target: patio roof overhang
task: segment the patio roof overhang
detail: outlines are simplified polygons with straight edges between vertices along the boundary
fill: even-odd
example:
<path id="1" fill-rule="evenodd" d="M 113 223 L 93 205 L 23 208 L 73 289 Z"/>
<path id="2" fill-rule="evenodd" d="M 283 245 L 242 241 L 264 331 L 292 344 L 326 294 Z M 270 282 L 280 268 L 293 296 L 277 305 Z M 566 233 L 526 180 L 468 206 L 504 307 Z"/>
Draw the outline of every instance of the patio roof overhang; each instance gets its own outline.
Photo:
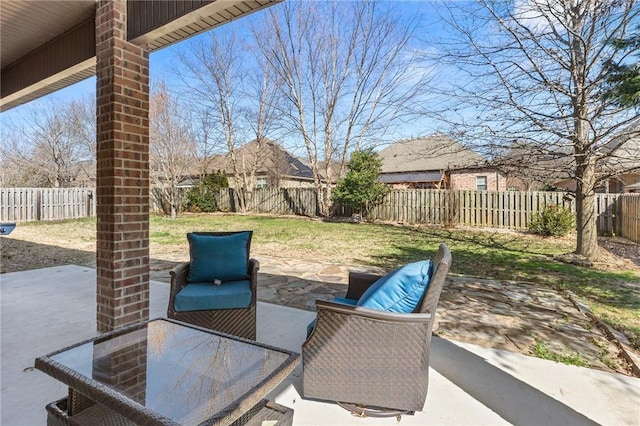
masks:
<path id="1" fill-rule="evenodd" d="M 96 252 L 97 286 L 97 329 L 102 332 L 147 319 L 149 312 L 149 52 L 166 46 L 276 3 L 282 0 L 37 0 L 1 0 L 0 5 L 0 110 L 7 110 L 96 74 L 96 161 L 97 239 Z"/>
<path id="2" fill-rule="evenodd" d="M 9 109 L 95 75 L 96 69 L 95 19 L 96 11 L 96 0 L 2 0 L 0 7 L 0 112 Z M 128 41 L 149 51 L 157 50 L 201 32 L 211 29 L 276 3 L 282 0 L 178 0 L 144 1 L 139 0 L 127 2 L 127 35 Z"/>

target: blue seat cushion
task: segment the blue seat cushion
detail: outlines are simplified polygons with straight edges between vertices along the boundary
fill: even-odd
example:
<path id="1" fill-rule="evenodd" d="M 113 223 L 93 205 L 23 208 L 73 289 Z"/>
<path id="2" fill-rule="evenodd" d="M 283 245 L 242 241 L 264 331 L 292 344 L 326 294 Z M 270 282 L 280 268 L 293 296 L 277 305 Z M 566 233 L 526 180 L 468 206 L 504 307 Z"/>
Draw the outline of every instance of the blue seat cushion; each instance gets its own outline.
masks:
<path id="1" fill-rule="evenodd" d="M 357 306 L 365 307 L 378 310 L 399 313 L 410 313 L 414 311 L 425 293 L 430 279 L 431 264 L 431 260 L 425 260 L 408 264 L 384 276 L 371 285 L 362 295 L 358 301 Z"/>
<path id="2" fill-rule="evenodd" d="M 174 305 L 175 310 L 179 312 L 206 310 L 247 308 L 250 306 L 252 297 L 250 280 L 241 280 L 224 282 L 220 285 L 215 285 L 210 282 L 194 283 L 189 283 L 178 292 L 175 298 Z"/>
<path id="3" fill-rule="evenodd" d="M 190 250 L 190 264 L 187 279 L 187 283 L 207 282 L 212 283 L 216 279 L 223 281 L 242 280 L 248 278 L 248 245 L 250 244 L 251 232 L 247 231 L 234 234 L 218 236 L 210 235 L 199 235 L 195 233 L 187 233 Z"/>

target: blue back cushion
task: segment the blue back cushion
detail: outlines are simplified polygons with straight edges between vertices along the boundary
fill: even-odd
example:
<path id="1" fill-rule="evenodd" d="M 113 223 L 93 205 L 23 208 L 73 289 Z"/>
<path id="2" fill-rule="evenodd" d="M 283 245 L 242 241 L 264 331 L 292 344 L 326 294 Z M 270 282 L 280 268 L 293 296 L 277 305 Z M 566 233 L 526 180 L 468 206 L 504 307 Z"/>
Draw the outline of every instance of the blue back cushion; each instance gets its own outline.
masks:
<path id="1" fill-rule="evenodd" d="M 357 306 L 360 306 L 383 311 L 402 313 L 410 313 L 414 311 L 426 291 L 429 283 L 431 267 L 431 260 L 425 260 L 408 264 L 398 269 L 379 279 L 366 290 L 358 301 Z"/>
<path id="2" fill-rule="evenodd" d="M 333 302 L 338 303 L 350 305 L 355 306 L 357 305 L 358 300 L 345 298 L 341 297 L 334 297 L 333 300 Z"/>
<path id="3" fill-rule="evenodd" d="M 252 297 L 251 284 L 249 280 L 243 280 L 241 281 L 232 281 L 226 282 L 221 285 L 214 285 L 210 282 L 200 283 L 192 283 L 188 284 L 179 291 L 175 298 L 174 307 L 179 312 L 203 310 L 224 309 L 249 308 Z"/>
<path id="4" fill-rule="evenodd" d="M 187 283 L 202 282 L 207 282 L 211 283 L 216 279 L 223 281 L 248 279 L 248 245 L 250 244 L 251 232 L 247 231 L 234 234 L 218 236 L 210 235 L 200 235 L 193 233 L 187 233 L 190 249 L 190 264 Z"/>

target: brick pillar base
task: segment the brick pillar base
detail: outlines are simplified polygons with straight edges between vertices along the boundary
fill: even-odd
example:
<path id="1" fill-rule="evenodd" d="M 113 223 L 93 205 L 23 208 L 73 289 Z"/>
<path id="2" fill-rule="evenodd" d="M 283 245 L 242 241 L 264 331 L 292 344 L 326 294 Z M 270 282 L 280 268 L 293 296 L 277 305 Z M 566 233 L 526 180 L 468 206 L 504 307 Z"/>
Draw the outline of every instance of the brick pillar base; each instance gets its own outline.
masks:
<path id="1" fill-rule="evenodd" d="M 104 332 L 149 318 L 149 76 L 148 53 L 126 41 L 126 0 L 98 0 L 96 16 L 97 139 L 97 330 Z"/>

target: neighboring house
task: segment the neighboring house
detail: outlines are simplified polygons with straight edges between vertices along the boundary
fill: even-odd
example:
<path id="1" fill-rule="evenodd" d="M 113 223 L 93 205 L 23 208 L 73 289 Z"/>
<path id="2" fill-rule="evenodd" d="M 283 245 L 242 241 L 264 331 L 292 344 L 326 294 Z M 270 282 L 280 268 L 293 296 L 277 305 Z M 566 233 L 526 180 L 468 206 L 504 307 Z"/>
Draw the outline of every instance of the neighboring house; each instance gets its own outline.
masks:
<path id="1" fill-rule="evenodd" d="M 452 189 L 495 190 L 506 191 L 506 175 L 489 166 L 483 157 L 446 136 L 437 134 L 426 137 L 399 141 L 380 151 L 379 155 L 383 162 L 380 181 L 388 184 L 395 188 Z"/>
<path id="2" fill-rule="evenodd" d="M 236 157 L 241 170 L 245 170 L 249 173 L 253 164 L 257 164 L 255 185 L 256 189 L 267 187 L 289 188 L 296 187 L 313 187 L 313 174 L 309 165 L 272 141 L 265 141 L 260 145 L 255 140 L 244 145 L 236 151 Z M 229 179 L 230 186 L 234 186 L 235 178 L 231 159 L 228 154 L 225 158 L 225 165 L 224 169 Z"/>
<path id="3" fill-rule="evenodd" d="M 637 192 L 638 184 L 640 184 L 640 136 L 628 137 L 621 144 L 619 139 L 614 139 L 609 146 L 603 148 L 605 151 L 611 145 L 615 146 L 601 164 L 598 164 L 596 172 L 602 180 L 596 189 L 596 192 L 603 193 L 612 193 Z M 558 188 L 570 191 L 576 191 L 576 185 L 575 179 L 563 179 L 553 184 Z M 640 132 L 640 125 L 636 125 L 635 136 Z"/>
<path id="4" fill-rule="evenodd" d="M 638 192 L 638 188 L 640 187 L 640 172 L 638 173 L 625 173 L 602 180 L 600 184 L 596 188 L 595 193 L 613 193 Z M 574 192 L 576 191 L 576 183 L 575 179 L 565 179 L 554 183 L 555 187 L 562 190 Z"/>
<path id="5" fill-rule="evenodd" d="M 318 171 L 321 182 L 325 185 L 330 180 L 332 184 L 336 184 L 338 180 L 345 177 L 348 171 L 348 167 L 341 171 L 341 165 L 338 161 L 333 161 L 330 163 L 331 171 L 331 179 L 327 179 L 326 169 L 327 165 L 327 161 L 318 161 Z"/>
<path id="6" fill-rule="evenodd" d="M 96 160 L 86 160 L 75 163 L 72 167 L 71 172 L 73 174 L 72 183 L 72 187 L 89 188 L 96 188 L 97 181 L 96 176 Z"/>
<path id="7" fill-rule="evenodd" d="M 537 191 L 567 177 L 567 165 L 573 158 L 570 153 L 550 152 L 525 142 L 515 141 L 512 145 L 505 147 L 494 155 L 492 164 L 507 176 L 507 190 L 528 191 Z"/>
<path id="8" fill-rule="evenodd" d="M 635 136 L 629 138 L 622 144 L 614 150 L 612 154 L 606 159 L 602 168 L 605 173 L 613 175 L 610 179 L 605 180 L 603 186 L 607 192 L 631 192 L 636 184 L 640 183 L 640 124 L 636 124 L 634 129 L 635 131 Z"/>
<path id="9" fill-rule="evenodd" d="M 313 176 L 311 168 L 306 162 L 290 153 L 272 141 L 267 141 L 260 144 L 254 140 L 237 149 L 235 153 L 240 174 L 244 170 L 248 175 L 253 165 L 257 164 L 255 176 L 255 189 L 270 187 L 288 188 L 297 187 L 313 187 Z M 194 166 L 190 177 L 186 177 L 179 185 L 185 187 L 192 186 L 204 169 L 208 173 L 224 172 L 228 179 L 230 188 L 239 186 L 240 176 L 236 177 L 234 171 L 231 156 L 227 154 L 214 156 L 206 159 L 198 166 Z"/>
<path id="10" fill-rule="evenodd" d="M 626 193 L 640 193 L 640 180 L 638 183 L 627 185 L 625 186 L 624 191 Z"/>

